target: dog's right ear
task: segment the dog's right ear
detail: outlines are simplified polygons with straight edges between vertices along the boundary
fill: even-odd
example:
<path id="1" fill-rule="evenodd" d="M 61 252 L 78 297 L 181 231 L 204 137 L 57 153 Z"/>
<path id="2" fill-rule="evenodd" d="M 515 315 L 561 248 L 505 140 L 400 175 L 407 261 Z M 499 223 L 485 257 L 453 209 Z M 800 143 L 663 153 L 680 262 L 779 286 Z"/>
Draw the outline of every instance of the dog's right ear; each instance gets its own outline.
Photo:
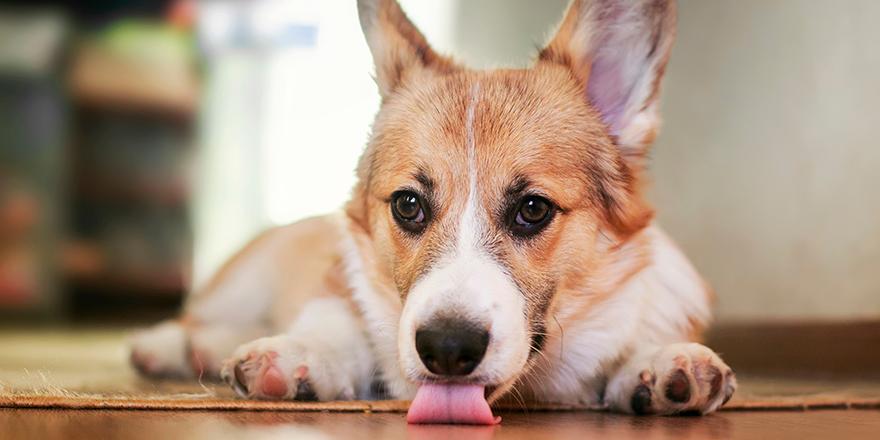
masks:
<path id="1" fill-rule="evenodd" d="M 439 55 L 430 47 L 424 37 L 405 15 L 396 0 L 358 0 L 358 9 L 361 25 L 372 54 L 376 68 L 376 81 L 383 99 L 387 98 L 409 76 L 429 70 L 444 73 L 458 69 L 450 59 Z"/>
<path id="2" fill-rule="evenodd" d="M 648 148 L 653 141 L 660 125 L 659 110 L 660 83 L 666 69 L 676 30 L 676 8 L 673 0 L 573 0 L 565 17 L 553 39 L 539 54 L 539 62 L 560 64 L 569 68 L 585 89 L 585 96 L 599 112 L 613 135 L 617 136 L 619 151 L 633 170 L 640 170 Z"/>

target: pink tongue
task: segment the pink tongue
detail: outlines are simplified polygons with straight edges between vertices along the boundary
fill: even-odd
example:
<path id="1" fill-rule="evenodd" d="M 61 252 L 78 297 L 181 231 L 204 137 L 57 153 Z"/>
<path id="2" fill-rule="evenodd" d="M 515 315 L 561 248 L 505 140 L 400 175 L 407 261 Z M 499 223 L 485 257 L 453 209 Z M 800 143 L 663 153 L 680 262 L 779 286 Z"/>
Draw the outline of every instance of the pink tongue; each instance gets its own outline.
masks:
<path id="1" fill-rule="evenodd" d="M 407 423 L 426 424 L 468 424 L 493 425 L 500 422 L 501 417 L 494 417 L 484 396 L 484 387 L 479 385 L 451 385 L 423 384 L 419 388 L 407 414 Z"/>

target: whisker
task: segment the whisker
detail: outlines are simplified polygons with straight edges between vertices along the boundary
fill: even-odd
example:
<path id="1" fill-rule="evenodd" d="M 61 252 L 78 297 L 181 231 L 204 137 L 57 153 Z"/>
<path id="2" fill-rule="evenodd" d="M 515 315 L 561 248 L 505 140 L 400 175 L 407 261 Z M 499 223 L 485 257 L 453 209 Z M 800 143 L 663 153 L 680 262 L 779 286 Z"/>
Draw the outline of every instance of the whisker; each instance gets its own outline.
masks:
<path id="1" fill-rule="evenodd" d="M 521 392 L 516 386 L 516 384 L 515 383 L 511 390 L 515 392 L 513 396 L 516 401 L 518 402 L 522 409 L 525 414 L 528 414 L 528 408 L 524 397 Z"/>
<path id="2" fill-rule="evenodd" d="M 555 315 L 556 314 L 551 314 L 551 315 L 559 328 L 560 336 L 559 335 L 560 345 L 560 359 L 561 361 L 564 357 L 564 350 L 565 346 L 564 339 L 564 330 L 560 323 Z"/>

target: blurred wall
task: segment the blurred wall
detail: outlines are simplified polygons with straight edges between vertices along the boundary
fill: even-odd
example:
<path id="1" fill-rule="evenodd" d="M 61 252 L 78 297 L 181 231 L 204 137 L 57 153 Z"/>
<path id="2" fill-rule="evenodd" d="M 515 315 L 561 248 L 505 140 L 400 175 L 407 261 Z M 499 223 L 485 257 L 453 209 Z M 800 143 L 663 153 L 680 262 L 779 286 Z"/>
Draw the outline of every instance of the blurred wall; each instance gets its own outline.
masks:
<path id="1" fill-rule="evenodd" d="M 880 120 L 880 2 L 872 0 L 827 1 L 823 0 L 726 1 L 680 0 L 678 38 L 666 78 L 662 108 L 665 124 L 651 156 L 652 197 L 658 208 L 658 220 L 681 245 L 718 294 L 718 320 L 763 319 L 880 318 L 880 190 L 880 150 L 875 130 Z M 459 3 L 454 54 L 474 67 L 526 66 L 551 27 L 562 17 L 566 0 L 470 0 Z"/>
<path id="2" fill-rule="evenodd" d="M 527 66 L 562 17 L 569 0 L 459 0 L 456 17 L 454 38 L 455 49 L 452 55 L 474 68 L 513 67 L 523 67 Z"/>
<path id="3" fill-rule="evenodd" d="M 361 30 L 355 0 L 303 0 L 261 1 L 239 0 L 232 2 L 202 2 L 199 11 L 199 37 L 206 54 L 206 76 L 201 124 L 199 185 L 194 210 L 195 246 L 193 284 L 197 288 L 205 284 L 220 266 L 264 228 L 340 209 L 356 180 L 354 171 L 381 99 L 372 77 L 372 59 Z M 440 50 L 448 49 L 457 0 L 401 0 L 404 7 Z"/>
<path id="4" fill-rule="evenodd" d="M 674 235 L 718 292 L 720 319 L 771 317 L 798 318 L 880 318 L 880 150 L 876 133 L 880 117 L 880 3 L 872 0 L 825 1 L 821 0 L 755 0 L 731 2 L 691 0 L 680 3 L 678 36 L 665 87 L 664 115 L 666 126 L 654 149 L 654 197 L 660 209 L 659 221 Z"/>

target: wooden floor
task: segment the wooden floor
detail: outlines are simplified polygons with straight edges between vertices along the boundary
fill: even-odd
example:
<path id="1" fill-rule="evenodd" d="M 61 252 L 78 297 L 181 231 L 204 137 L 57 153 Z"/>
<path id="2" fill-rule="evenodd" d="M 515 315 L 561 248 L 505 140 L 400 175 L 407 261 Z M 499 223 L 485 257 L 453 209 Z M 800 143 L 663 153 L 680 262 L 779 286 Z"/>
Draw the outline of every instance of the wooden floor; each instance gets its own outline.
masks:
<path id="1" fill-rule="evenodd" d="M 635 417 L 601 413 L 562 413 L 502 414 L 502 424 L 495 427 L 424 426 L 407 425 L 403 414 L 347 414 L 244 412 L 162 412 L 93 410 L 89 411 L 74 411 L 9 409 L 0 411 L 0 438 L 11 440 L 54 439 L 102 440 L 107 439 L 139 440 L 170 439 L 246 439 L 250 440 L 295 439 L 424 439 L 428 440 L 541 439 L 565 440 L 570 439 L 800 439 L 880 439 L 880 410 L 830 410 L 799 412 L 736 412 L 720 413 L 704 417 Z"/>

